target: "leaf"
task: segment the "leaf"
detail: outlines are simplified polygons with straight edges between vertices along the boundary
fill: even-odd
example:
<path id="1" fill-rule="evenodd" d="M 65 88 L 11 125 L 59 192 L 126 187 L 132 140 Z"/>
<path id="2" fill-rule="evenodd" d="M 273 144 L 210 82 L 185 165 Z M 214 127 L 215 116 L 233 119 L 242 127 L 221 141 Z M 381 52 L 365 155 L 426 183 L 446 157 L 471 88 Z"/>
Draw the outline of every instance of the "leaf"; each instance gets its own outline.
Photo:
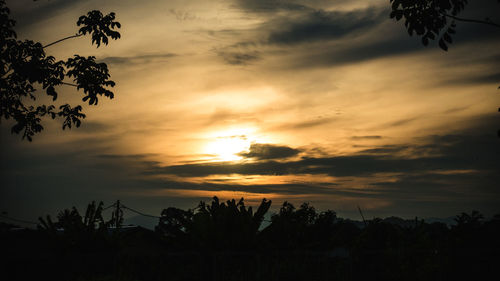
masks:
<path id="1" fill-rule="evenodd" d="M 53 86 L 49 86 L 46 91 L 47 95 L 52 96 L 53 98 L 53 100 L 54 102 L 57 98 L 57 93 L 54 88 Z"/>
<path id="2" fill-rule="evenodd" d="M 444 41 L 442 37 L 439 41 L 439 47 L 445 51 L 449 50 L 448 49 L 448 47 Z"/>
<path id="3" fill-rule="evenodd" d="M 452 43 L 452 39 L 450 35 L 448 33 L 444 33 L 443 36 L 444 40 L 448 42 L 448 43 Z"/>
<path id="4" fill-rule="evenodd" d="M 393 10 L 390 14 L 390 18 L 395 18 L 399 21 L 403 16 L 403 10 Z"/>
<path id="5" fill-rule="evenodd" d="M 422 36 L 422 43 L 424 46 L 428 46 L 429 42 L 428 38 L 424 36 L 423 38 Z"/>

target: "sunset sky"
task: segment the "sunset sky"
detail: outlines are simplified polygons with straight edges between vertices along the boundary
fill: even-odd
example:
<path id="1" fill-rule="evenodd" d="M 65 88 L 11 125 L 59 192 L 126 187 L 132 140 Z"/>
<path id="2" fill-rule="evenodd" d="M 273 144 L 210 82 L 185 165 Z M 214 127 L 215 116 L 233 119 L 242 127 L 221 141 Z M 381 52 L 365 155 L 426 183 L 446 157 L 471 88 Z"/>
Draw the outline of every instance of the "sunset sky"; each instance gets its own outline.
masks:
<path id="1" fill-rule="evenodd" d="M 447 217 L 476 209 L 489 216 L 500 212 L 500 112 L 500 28 L 470 23 L 459 23 L 449 51 L 445 53 L 434 44 L 424 48 L 418 38 L 408 36 L 403 24 L 390 19 L 390 0 L 38 0 L 7 0 L 19 39 L 31 39 L 46 44 L 77 32 L 77 18 L 93 9 L 116 13 L 122 38 L 96 50 L 88 36 L 62 42 L 45 50 L 60 60 L 76 54 L 96 56 L 99 61 L 107 63 L 116 86 L 114 99 L 101 98 L 97 106 L 83 106 L 87 117 L 80 128 L 62 131 L 60 121 L 44 120 L 45 130 L 30 143 L 10 133 L 11 122 L 2 121 L 0 128 L 1 153 L 0 162 L 0 210 L 14 217 L 30 219 L 76 205 L 81 206 L 93 200 L 111 203 L 119 198 L 127 205 L 156 215 L 169 206 L 189 208 L 215 195 L 225 199 L 244 197 L 252 206 L 263 198 L 272 199 L 274 211 L 286 200 L 296 203 L 309 202 L 320 210 L 334 209 L 342 216 L 358 219 L 357 206 L 364 210 L 366 216 Z M 500 20 L 500 4 L 495 0 L 474 0 L 461 17 Z M 59 103 L 83 104 L 82 94 L 67 86 L 61 86 Z"/>

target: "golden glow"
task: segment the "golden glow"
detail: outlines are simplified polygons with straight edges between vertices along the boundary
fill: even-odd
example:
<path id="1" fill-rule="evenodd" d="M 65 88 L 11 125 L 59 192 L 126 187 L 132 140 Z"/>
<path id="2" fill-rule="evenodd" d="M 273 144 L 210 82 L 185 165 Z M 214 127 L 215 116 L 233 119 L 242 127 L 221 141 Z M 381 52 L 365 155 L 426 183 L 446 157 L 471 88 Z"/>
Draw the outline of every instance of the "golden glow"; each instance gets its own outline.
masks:
<path id="1" fill-rule="evenodd" d="M 244 158 L 238 154 L 244 152 L 248 152 L 251 144 L 257 142 L 257 137 L 253 134 L 256 130 L 252 128 L 235 128 L 210 134 L 208 138 L 210 139 L 209 143 L 205 147 L 204 153 L 214 156 L 208 160 L 215 161 L 236 161 Z"/>
<path id="2" fill-rule="evenodd" d="M 240 160 L 243 158 L 237 154 L 248 149 L 250 145 L 247 139 L 243 137 L 237 136 L 230 136 L 226 137 L 220 137 L 214 141 L 207 145 L 207 153 L 215 155 L 218 160 L 227 161 L 231 161 Z"/>

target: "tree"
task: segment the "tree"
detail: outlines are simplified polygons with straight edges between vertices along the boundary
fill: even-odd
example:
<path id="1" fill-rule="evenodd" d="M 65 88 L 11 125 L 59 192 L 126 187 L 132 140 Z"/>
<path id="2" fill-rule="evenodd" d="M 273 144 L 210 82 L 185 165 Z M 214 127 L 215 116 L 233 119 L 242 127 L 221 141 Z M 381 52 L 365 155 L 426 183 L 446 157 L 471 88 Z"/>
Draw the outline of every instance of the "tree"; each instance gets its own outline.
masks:
<path id="1" fill-rule="evenodd" d="M 78 90 L 82 90 L 84 95 L 82 100 L 90 105 L 97 105 L 99 96 L 104 96 L 112 99 L 115 95 L 108 87 L 115 87 L 115 81 L 109 80 L 110 76 L 106 63 L 97 63 L 94 56 L 84 57 L 77 54 L 65 60 L 58 60 L 54 57 L 46 54 L 46 48 L 66 40 L 90 34 L 92 39 L 92 43 L 99 47 L 103 44 L 107 45 L 110 38 L 115 40 L 120 38 L 120 33 L 114 30 L 121 27 L 120 23 L 115 21 L 115 13 L 104 15 L 98 10 L 91 11 L 79 18 L 76 24 L 81 26 L 76 34 L 61 39 L 46 45 L 31 40 L 17 41 L 17 35 L 14 29 L 15 21 L 9 18 L 10 11 L 6 5 L 5 0 L 0 0 L 0 59 L 2 67 L 0 69 L 0 120 L 12 118 L 16 122 L 10 132 L 18 134 L 22 132 L 22 138 L 31 141 L 33 136 L 43 130 L 42 117 L 48 116 L 53 119 L 62 118 L 62 129 L 80 126 L 81 120 L 85 118 L 81 105 L 73 106 L 65 104 L 60 105 L 57 110 L 54 104 L 36 104 L 39 92 L 43 92 L 52 98 L 53 103 L 58 97 L 57 87 L 63 85 L 74 87 Z M 71 79 L 72 83 L 65 81 Z"/>
<path id="2" fill-rule="evenodd" d="M 458 16 L 465 8 L 469 0 L 390 0 L 392 9 L 390 14 L 390 18 L 394 18 L 398 21 L 403 19 L 407 30 L 410 36 L 416 35 L 421 37 L 422 45 L 427 46 L 430 40 L 434 40 L 439 38 L 439 47 L 447 52 L 448 45 L 453 42 L 452 37 L 456 32 L 456 21 L 463 22 L 483 24 L 500 28 L 500 24 L 494 23 L 488 17 L 483 20 L 462 18 Z"/>
<path id="3" fill-rule="evenodd" d="M 255 212 L 253 211 L 252 206 L 246 208 L 243 197 L 238 201 L 233 199 L 221 203 L 217 197 L 213 197 L 211 204 L 207 204 L 203 201 L 198 205 L 196 213 L 192 210 L 185 211 L 175 208 L 170 208 L 163 210 L 156 231 L 166 236 L 178 241 L 182 239 L 184 243 L 188 243 L 206 249 L 250 249 L 255 246 L 257 235 L 265 216 L 271 205 L 272 201 L 263 199 Z"/>
<path id="4" fill-rule="evenodd" d="M 113 224 L 113 220 L 105 221 L 102 215 L 104 209 L 102 201 L 97 204 L 93 200 L 88 206 L 83 217 L 76 208 L 66 209 L 58 213 L 56 223 L 52 219 L 48 214 L 45 220 L 40 216 L 38 228 L 43 232 L 53 238 L 55 243 L 61 243 L 62 248 L 67 247 L 86 251 L 91 250 L 102 249 L 105 245 L 109 226 Z"/>
<path id="5" fill-rule="evenodd" d="M 487 18 L 483 20 L 463 18 L 458 16 L 465 8 L 469 0 L 390 0 L 392 10 L 390 14 L 390 18 L 394 18 L 398 21 L 404 19 L 405 26 L 410 36 L 414 34 L 421 37 L 422 45 L 427 46 L 430 40 L 439 39 L 438 43 L 440 48 L 447 52 L 448 46 L 453 42 L 452 37 L 456 32 L 456 21 L 462 22 L 482 24 L 500 28 L 500 24 L 494 22 Z M 497 134 L 500 138 L 500 129 Z M 500 0 L 496 1 L 500 4 Z M 497 109 L 500 113 L 500 108 Z"/>

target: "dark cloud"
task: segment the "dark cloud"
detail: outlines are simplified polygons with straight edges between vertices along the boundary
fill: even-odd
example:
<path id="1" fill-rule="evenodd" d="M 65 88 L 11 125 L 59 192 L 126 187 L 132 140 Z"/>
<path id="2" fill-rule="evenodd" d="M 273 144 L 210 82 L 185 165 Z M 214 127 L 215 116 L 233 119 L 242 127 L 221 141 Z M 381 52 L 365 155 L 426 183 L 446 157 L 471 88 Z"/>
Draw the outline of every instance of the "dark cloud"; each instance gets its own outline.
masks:
<path id="1" fill-rule="evenodd" d="M 446 114 L 449 114 L 461 112 L 466 110 L 471 107 L 469 106 L 465 106 L 461 107 L 455 107 L 447 110 L 442 113 Z"/>
<path id="2" fill-rule="evenodd" d="M 298 149 L 291 148 L 287 146 L 283 146 L 268 144 L 251 144 L 250 148 L 248 153 L 240 153 L 239 155 L 246 158 L 254 158 L 260 160 L 278 159 L 282 159 L 292 157 L 298 155 L 301 151 Z"/>
<path id="3" fill-rule="evenodd" d="M 370 154 L 390 154 L 394 155 L 395 153 L 399 153 L 408 149 L 408 146 L 394 145 L 385 145 L 383 146 L 382 146 L 374 148 L 362 150 L 360 153 L 365 154 L 365 153 Z"/>
<path id="4" fill-rule="evenodd" d="M 260 58 L 275 54 L 277 45 L 281 50 L 295 57 L 286 67 L 304 68 L 315 67 L 329 67 L 422 51 L 440 51 L 436 41 L 432 41 L 427 48 L 422 45 L 419 38 L 409 36 L 402 21 L 398 22 L 389 19 L 390 6 L 372 6 L 368 8 L 349 11 L 325 10 L 329 5 L 320 1 L 252 1 L 240 0 L 237 4 L 248 11 L 266 11 L 262 16 L 263 22 L 256 30 L 254 39 L 245 38 L 245 42 L 251 41 L 259 43 L 253 51 L 257 52 Z M 450 53 L 462 45 L 479 43 L 497 45 L 500 34 L 500 29 L 484 25 L 459 22 L 454 40 L 450 47 Z M 493 2 L 481 3 L 469 4 L 463 14 L 464 17 L 481 19 L 489 15 L 492 20 L 500 21 L 498 13 L 492 15 L 491 11 L 497 10 L 499 5 Z M 497 71 L 473 76 L 469 79 L 458 77 L 456 83 L 498 83 Z M 470 62 L 463 61 L 472 56 L 460 53 L 456 59 L 451 59 L 454 64 L 468 65 Z M 232 61 L 238 65 L 246 60 L 238 60 L 239 54 L 253 54 L 247 52 L 237 53 Z M 294 49 L 303 43 L 313 44 L 306 52 L 303 48 Z M 490 55 L 486 60 L 495 68 L 497 64 L 491 62 L 496 59 Z M 266 51 L 269 46 L 273 47 L 271 52 Z M 231 59 L 231 52 L 227 56 Z"/>
<path id="5" fill-rule="evenodd" d="M 372 135 L 368 136 L 352 136 L 351 139 L 356 140 L 367 140 L 382 139 L 382 136 L 376 135 Z"/>
<path id="6" fill-rule="evenodd" d="M 486 118 L 488 126 L 481 127 L 484 132 L 475 131 L 471 133 L 465 132 L 463 134 L 430 136 L 424 139 L 418 140 L 423 144 L 405 145 L 389 145 L 370 148 L 353 155 L 316 157 L 304 157 L 298 160 L 280 162 L 276 161 L 263 161 L 251 163 L 245 162 L 240 163 L 228 162 L 205 163 L 154 167 L 144 173 L 151 175 L 161 175 L 170 174 L 185 177 L 200 177 L 212 175 L 227 175 L 231 174 L 252 175 L 282 175 L 305 174 L 325 174 L 337 177 L 374 176 L 380 173 L 426 173 L 437 170 L 479 170 L 487 173 L 500 170 L 500 163 L 496 160 L 500 158 L 500 140 L 494 135 L 496 131 L 497 116 Z M 271 149 L 264 149 L 252 151 L 245 156 L 271 155 Z M 260 156 L 259 159 L 274 159 Z M 284 152 L 287 148 L 281 148 Z"/>
<path id="7" fill-rule="evenodd" d="M 294 127 L 292 128 L 300 129 L 309 128 L 318 126 L 333 122 L 337 118 L 317 118 L 319 119 L 307 121 L 296 123 L 290 126 Z"/>
<path id="8" fill-rule="evenodd" d="M 293 18 L 283 18 L 271 23 L 281 28 L 271 32 L 268 38 L 269 44 L 288 44 L 286 45 L 308 42 L 331 40 L 337 39 L 360 32 L 366 33 L 372 28 L 381 22 L 382 18 L 385 18 L 385 13 L 377 9 L 369 9 L 365 10 L 357 10 L 349 12 L 328 11 L 318 10 L 308 13 L 299 19 Z"/>
<path id="9" fill-rule="evenodd" d="M 261 59 L 260 51 L 258 51 L 258 45 L 254 42 L 248 41 L 250 42 L 241 42 L 231 45 L 223 47 L 216 48 L 215 47 L 213 51 L 227 63 L 233 65 L 246 65 Z M 225 31 L 218 31 L 217 34 L 224 33 L 232 33 Z"/>
<path id="10" fill-rule="evenodd" d="M 99 133 L 108 132 L 114 127 L 110 125 L 105 123 L 93 121 L 84 121 L 86 122 L 82 122 L 81 126 L 78 129 L 74 130 L 75 132 L 88 134 L 86 133 Z"/>
<path id="11" fill-rule="evenodd" d="M 256 51 L 250 51 L 247 53 L 235 51 L 217 51 L 217 55 L 218 55 L 223 58 L 226 63 L 233 65 L 246 65 L 252 62 L 256 61 L 260 59 L 259 53 Z"/>
<path id="12" fill-rule="evenodd" d="M 157 180 L 156 183 L 157 188 L 161 189 L 178 190 L 192 190 L 215 191 L 228 191 L 253 193 L 274 194 L 298 195 L 311 194 L 322 194 L 351 195 L 358 194 L 363 197 L 368 195 L 355 191 L 348 191 L 337 188 L 337 185 L 333 183 L 322 183 L 310 184 L 306 183 L 274 184 L 253 184 L 245 185 L 234 183 L 226 183 L 225 180 L 216 180 L 208 182 L 196 183 L 176 181 L 161 180 Z M 150 184 L 143 186 L 152 186 Z"/>
<path id="13" fill-rule="evenodd" d="M 391 35 L 387 38 L 380 38 L 361 41 L 349 42 L 345 45 L 335 46 L 330 45 L 315 49 L 306 55 L 300 54 L 299 58 L 295 61 L 293 66 L 298 68 L 323 67 L 339 66 L 354 63 L 376 59 L 380 58 L 400 55 L 417 51 L 421 51 L 424 49 L 419 42 L 403 34 L 405 36 L 397 36 Z"/>
<path id="14" fill-rule="evenodd" d="M 100 61 L 109 64 L 123 65 L 126 64 L 142 64 L 158 62 L 162 62 L 170 58 L 177 56 L 176 54 L 170 53 L 166 53 L 164 54 L 155 54 L 141 55 L 126 57 L 107 57 L 100 59 Z"/>
<path id="15" fill-rule="evenodd" d="M 81 3 L 89 2 L 89 0 L 54 0 L 50 1 L 34 1 L 30 3 L 31 7 L 18 7 L 14 4 L 11 10 L 13 19 L 16 20 L 16 27 L 20 28 L 24 28 L 41 21 L 52 17 L 64 10 L 68 9 Z M 76 31 L 77 25 L 76 27 L 77 18 L 75 18 L 74 23 Z M 10 6 L 10 2 L 6 4 Z"/>
<path id="16" fill-rule="evenodd" d="M 252 12 L 263 13 L 272 13 L 280 11 L 293 11 L 311 9 L 307 6 L 296 2 L 300 1 L 280 0 L 236 0 L 236 4 L 241 8 L 248 11 Z"/>
<path id="17" fill-rule="evenodd" d="M 498 188 L 500 164 L 500 140 L 494 135 L 499 116 L 480 117 L 474 129 L 466 130 L 456 134 L 436 135 L 416 139 L 413 145 L 390 145 L 380 146 L 352 155 L 308 158 L 292 161 L 262 161 L 255 163 L 242 163 L 220 162 L 169 166 L 149 165 L 144 174 L 158 176 L 171 174 L 187 178 L 185 182 L 164 182 L 163 188 L 172 189 L 216 190 L 239 191 L 254 193 L 272 193 L 293 195 L 310 194 L 321 194 L 345 198 L 384 200 L 391 203 L 387 210 L 393 213 L 395 209 L 411 214 L 431 212 L 428 208 L 442 212 L 457 212 L 472 208 L 498 213 L 498 200 L 500 193 Z M 321 175 L 326 174 L 339 178 L 334 182 L 307 183 L 302 182 L 279 184 L 247 185 L 235 184 L 224 180 L 199 183 L 188 183 L 188 178 L 231 174 L 250 175 L 289 175 L 304 174 Z M 354 179 L 366 181 L 363 189 L 354 189 L 344 186 Z M 391 175 L 389 181 L 384 181 L 384 174 Z M 423 151 L 432 151 L 433 155 L 427 156 Z M 425 205 L 427 211 L 420 210 Z"/>
<path id="18" fill-rule="evenodd" d="M 285 124 L 276 127 L 276 129 L 280 130 L 295 129 L 306 129 L 315 127 L 319 126 L 333 122 L 338 119 L 334 118 L 318 118 L 316 119 L 304 121 Z"/>
<path id="19" fill-rule="evenodd" d="M 415 117 L 410 117 L 412 118 L 407 118 L 396 121 L 389 124 L 389 126 L 394 127 L 400 126 L 407 125 L 417 120 L 419 118 Z"/>
<path id="20" fill-rule="evenodd" d="M 198 17 L 190 12 L 185 10 L 171 9 L 169 11 L 177 20 L 181 21 L 185 21 L 194 20 L 198 19 Z"/>
<path id="21" fill-rule="evenodd" d="M 489 210 L 498 209 L 500 171 L 500 139 L 495 135 L 498 128 L 498 115 L 477 118 L 475 128 L 454 134 L 436 135 L 416 139 L 413 145 L 390 145 L 374 147 L 354 155 L 310 157 L 292 161 L 224 162 L 163 166 L 160 162 L 152 161 L 155 155 L 146 154 L 124 155 L 110 153 L 112 147 L 98 147 L 99 139 L 61 145 L 20 142 L 17 136 L 4 133 L 1 137 L 0 175 L 2 179 L 0 193 L 0 204 L 14 214 L 25 214 L 28 219 L 30 212 L 35 212 L 34 217 L 74 205 L 83 205 L 92 200 L 102 200 L 109 202 L 118 198 L 140 208 L 150 208 L 151 202 L 155 202 L 158 211 L 165 207 L 167 196 L 146 196 L 164 190 L 236 191 L 267 194 L 333 196 L 337 198 L 350 198 L 392 201 L 390 212 L 394 214 L 398 210 L 405 210 L 409 213 L 416 212 L 423 206 L 432 210 L 454 210 L 463 211 L 467 208 L 485 208 Z M 222 179 L 218 181 L 208 179 L 191 183 L 190 177 L 231 174 L 252 175 L 291 175 L 304 174 L 321 175 L 325 174 L 337 177 L 336 182 L 324 181 L 310 182 L 299 180 L 278 184 L 241 184 Z M 265 146 L 264 152 L 257 149 L 252 150 L 256 157 L 271 155 L 288 155 L 282 151 L 293 152 L 285 146 L 280 146 L 283 151 Z M 366 182 L 359 188 L 353 189 L 348 186 L 354 179 Z M 190 198 L 183 201 L 189 207 L 199 199 Z M 383 174 L 391 174 L 390 180 L 384 180 Z M 423 154 L 418 151 L 432 151 L 433 155 Z M 409 152 L 415 152 L 409 157 L 403 156 Z"/>
<path id="22" fill-rule="evenodd" d="M 369 155 L 355 155 L 353 156 L 325 157 L 326 158 L 303 158 L 302 160 L 285 162 L 269 161 L 253 163 L 207 163 L 169 166 L 163 167 L 154 167 L 145 173 L 151 175 L 164 175 L 169 174 L 186 177 L 200 177 L 212 175 L 228 175 L 232 174 L 249 175 L 282 175 L 305 174 L 325 174 L 338 177 L 365 176 L 373 175 L 377 173 L 404 172 L 413 172 L 431 169 L 437 166 L 435 162 L 440 160 L 435 158 L 426 158 L 417 160 L 389 158 L 387 156 Z"/>
<path id="23" fill-rule="evenodd" d="M 489 72 L 485 71 L 484 73 L 471 73 L 467 76 L 463 77 L 459 77 L 452 79 L 446 81 L 446 83 L 457 85 L 481 84 L 490 84 L 495 83 L 500 85 L 500 71 L 493 71 Z M 498 62 L 495 64 L 498 65 Z"/>

